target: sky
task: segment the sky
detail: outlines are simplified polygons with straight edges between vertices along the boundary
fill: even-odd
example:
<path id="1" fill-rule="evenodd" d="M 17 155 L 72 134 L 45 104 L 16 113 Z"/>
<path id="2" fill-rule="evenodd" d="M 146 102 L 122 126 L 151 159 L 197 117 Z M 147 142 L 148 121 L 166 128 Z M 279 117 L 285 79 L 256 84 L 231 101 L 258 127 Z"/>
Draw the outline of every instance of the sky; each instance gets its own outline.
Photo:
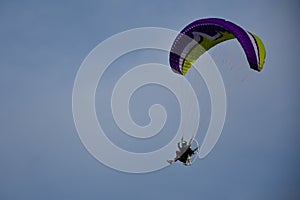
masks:
<path id="1" fill-rule="evenodd" d="M 300 51 L 296 36 L 299 32 L 298 12 L 299 6 L 298 1 L 213 1 L 157 1 L 112 0 L 108 1 L 22 1 L 0 1 L 0 92 L 0 120 L 0 199 L 146 199 L 228 199 L 263 200 L 300 199 L 299 187 L 300 183 L 300 156 L 298 123 L 299 103 L 299 77 L 298 55 Z M 93 157 L 86 149 L 80 140 L 74 123 L 72 111 L 72 91 L 76 75 L 83 60 L 96 45 L 113 35 L 133 28 L 146 27 L 162 27 L 179 31 L 186 25 L 194 20 L 208 17 L 218 17 L 227 19 L 258 35 L 265 44 L 267 55 L 263 71 L 259 73 L 249 70 L 247 62 L 240 46 L 236 41 L 229 41 L 211 49 L 210 53 L 220 70 L 225 86 L 227 98 L 227 115 L 222 135 L 211 153 L 203 159 L 199 159 L 189 168 L 178 163 L 154 172 L 143 174 L 133 174 L 121 172 L 107 167 Z M 112 120 L 105 95 L 109 93 L 115 81 L 129 66 L 156 61 L 167 64 L 167 53 L 145 50 L 145 51 L 129 53 L 113 63 L 104 80 L 101 80 L 97 89 L 96 100 L 97 111 L 105 111 L 106 115 L 96 114 L 106 130 L 110 130 L 112 134 L 107 136 L 115 143 L 131 151 L 144 152 L 154 150 L 166 144 L 178 126 L 178 113 L 174 96 L 164 88 L 146 86 L 135 93 L 131 104 L 132 117 L 138 123 L 144 125 L 148 123 L 147 111 L 150 105 L 161 102 L 170 114 L 162 133 L 147 141 L 141 141 L 122 135 Z M 201 107 L 204 124 L 200 132 L 205 132 L 209 120 L 210 102 L 203 99 Z M 202 87 L 204 81 L 200 79 L 195 85 L 198 98 L 206 98 L 208 94 Z M 117 67 L 122 64 L 123 68 L 119 71 Z M 199 140 L 203 139 L 200 133 Z"/>

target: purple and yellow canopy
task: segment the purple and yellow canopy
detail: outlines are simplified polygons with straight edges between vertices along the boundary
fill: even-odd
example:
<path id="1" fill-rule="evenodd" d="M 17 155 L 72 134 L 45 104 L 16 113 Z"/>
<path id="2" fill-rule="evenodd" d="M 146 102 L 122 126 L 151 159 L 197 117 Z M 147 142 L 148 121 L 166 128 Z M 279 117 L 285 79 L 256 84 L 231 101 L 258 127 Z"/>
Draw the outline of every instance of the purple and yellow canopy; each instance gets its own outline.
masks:
<path id="1" fill-rule="evenodd" d="M 206 51 L 212 47 L 224 41 L 236 38 L 241 45 L 244 51 L 247 58 L 249 64 L 251 68 L 258 71 L 262 70 L 266 54 L 266 52 L 263 44 L 259 37 L 254 34 L 244 30 L 244 29 L 237 25 L 231 22 L 227 21 L 223 19 L 213 18 L 209 18 L 205 19 L 201 19 L 193 22 L 186 26 L 179 34 L 176 38 L 172 46 L 169 59 L 170 65 L 175 72 L 180 74 L 185 75 L 194 62 Z"/>

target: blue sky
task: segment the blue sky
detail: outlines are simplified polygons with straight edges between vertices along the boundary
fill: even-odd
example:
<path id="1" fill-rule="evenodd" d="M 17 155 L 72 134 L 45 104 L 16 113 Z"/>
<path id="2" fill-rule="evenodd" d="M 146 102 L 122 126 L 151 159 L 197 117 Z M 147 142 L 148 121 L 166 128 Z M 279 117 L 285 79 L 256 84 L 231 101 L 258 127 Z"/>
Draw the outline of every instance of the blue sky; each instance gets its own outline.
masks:
<path id="1" fill-rule="evenodd" d="M 300 49 L 296 38 L 299 32 L 298 13 L 299 4 L 295 1 L 198 1 L 115 1 L 30 1 L 24 2 L 1 1 L 0 6 L 0 92 L 1 119 L 0 134 L 0 199 L 168 199 L 277 199 L 299 199 L 299 157 L 299 133 L 298 129 L 299 97 L 299 70 L 297 55 Z M 133 28 L 149 26 L 162 27 L 180 31 L 184 26 L 194 20 L 206 17 L 221 17 L 237 23 L 246 29 L 259 35 L 266 46 L 267 54 L 264 70 L 258 74 L 248 69 L 246 60 L 238 43 L 234 41 L 227 42 L 211 50 L 211 54 L 220 68 L 226 88 L 228 105 L 226 122 L 220 139 L 209 156 L 188 168 L 178 163 L 157 172 L 137 175 L 122 173 L 106 167 L 91 156 L 81 143 L 75 128 L 72 115 L 72 91 L 75 77 L 81 63 L 90 51 L 99 43 L 114 34 Z M 138 111 L 157 101 L 165 101 L 165 99 L 143 100 L 143 93 L 152 92 L 159 95 L 163 92 L 160 88 L 147 89 L 136 94 L 137 101 L 142 101 L 137 108 L 133 108 L 133 118 L 142 123 L 148 120 Z M 144 53 L 135 58 L 133 54 L 120 59 L 124 64 L 149 62 L 151 58 Z M 153 146 L 149 143 L 145 144 L 146 151 L 154 147 L 163 145 L 163 141 L 153 138 Z M 127 139 L 111 136 L 115 143 L 126 146 Z M 165 132 L 173 132 L 178 125 L 168 123 Z M 163 62 L 165 53 L 154 58 Z M 119 73 L 112 70 L 111 78 Z M 138 145 L 138 150 L 143 151 L 143 145 Z M 107 85 L 111 84 L 108 76 Z M 174 108 L 170 105 L 165 110 Z"/>

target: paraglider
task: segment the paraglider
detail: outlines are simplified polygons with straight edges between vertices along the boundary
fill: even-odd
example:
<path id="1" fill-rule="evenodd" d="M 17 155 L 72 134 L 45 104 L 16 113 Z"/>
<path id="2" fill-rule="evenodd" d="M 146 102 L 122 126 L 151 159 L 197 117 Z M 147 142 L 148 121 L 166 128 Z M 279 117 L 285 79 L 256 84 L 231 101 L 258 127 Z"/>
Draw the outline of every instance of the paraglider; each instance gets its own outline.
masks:
<path id="1" fill-rule="evenodd" d="M 263 43 L 259 37 L 252 33 L 245 30 L 239 26 L 233 23 L 223 19 L 215 18 L 208 18 L 194 21 L 185 27 L 178 35 L 175 40 L 173 44 L 170 52 L 169 59 L 170 65 L 173 71 L 180 74 L 185 75 L 194 62 L 204 53 L 208 50 L 214 46 L 219 44 L 225 41 L 236 38 L 241 45 L 244 51 L 247 58 L 249 64 L 251 68 L 257 71 L 261 71 L 262 70 L 266 54 L 265 48 Z"/>
<path id="2" fill-rule="evenodd" d="M 179 161 L 183 163 L 184 165 L 189 166 L 192 164 L 191 157 L 195 154 L 196 154 L 198 150 L 198 146 L 195 148 L 193 150 L 191 146 L 194 139 L 195 138 L 189 139 L 191 140 L 187 143 L 188 142 L 184 140 L 182 136 L 181 140 L 182 141 L 177 143 L 179 151 L 176 151 L 176 157 L 174 159 L 168 160 L 166 161 L 170 164 L 179 160 Z"/>
<path id="3" fill-rule="evenodd" d="M 187 25 L 177 36 L 172 45 L 169 56 L 169 61 L 171 68 L 174 72 L 185 76 L 186 74 L 196 60 L 207 51 L 211 48 L 225 41 L 233 39 L 237 39 L 241 46 L 245 54 L 250 67 L 250 68 L 259 72 L 263 69 L 263 67 L 266 55 L 266 51 L 263 43 L 260 38 L 256 35 L 225 19 L 213 18 L 206 18 L 197 20 Z M 191 149 L 191 144 L 195 139 L 194 135 L 187 145 L 183 138 L 180 145 L 178 142 L 179 151 L 176 152 L 176 157 L 172 160 L 166 160 L 170 164 L 178 160 L 182 162 L 186 165 L 191 165 L 190 158 L 196 153 L 198 153 L 199 145 L 195 149 Z"/>

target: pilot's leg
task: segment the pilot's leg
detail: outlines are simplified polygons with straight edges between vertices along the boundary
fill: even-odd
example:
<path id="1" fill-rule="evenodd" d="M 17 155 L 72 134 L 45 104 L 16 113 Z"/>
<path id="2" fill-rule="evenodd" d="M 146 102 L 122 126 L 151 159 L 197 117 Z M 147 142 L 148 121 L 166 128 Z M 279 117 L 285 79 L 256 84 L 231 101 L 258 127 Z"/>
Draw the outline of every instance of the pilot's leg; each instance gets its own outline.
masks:
<path id="1" fill-rule="evenodd" d="M 186 162 L 187 165 L 191 165 L 190 155 L 189 154 Z"/>

